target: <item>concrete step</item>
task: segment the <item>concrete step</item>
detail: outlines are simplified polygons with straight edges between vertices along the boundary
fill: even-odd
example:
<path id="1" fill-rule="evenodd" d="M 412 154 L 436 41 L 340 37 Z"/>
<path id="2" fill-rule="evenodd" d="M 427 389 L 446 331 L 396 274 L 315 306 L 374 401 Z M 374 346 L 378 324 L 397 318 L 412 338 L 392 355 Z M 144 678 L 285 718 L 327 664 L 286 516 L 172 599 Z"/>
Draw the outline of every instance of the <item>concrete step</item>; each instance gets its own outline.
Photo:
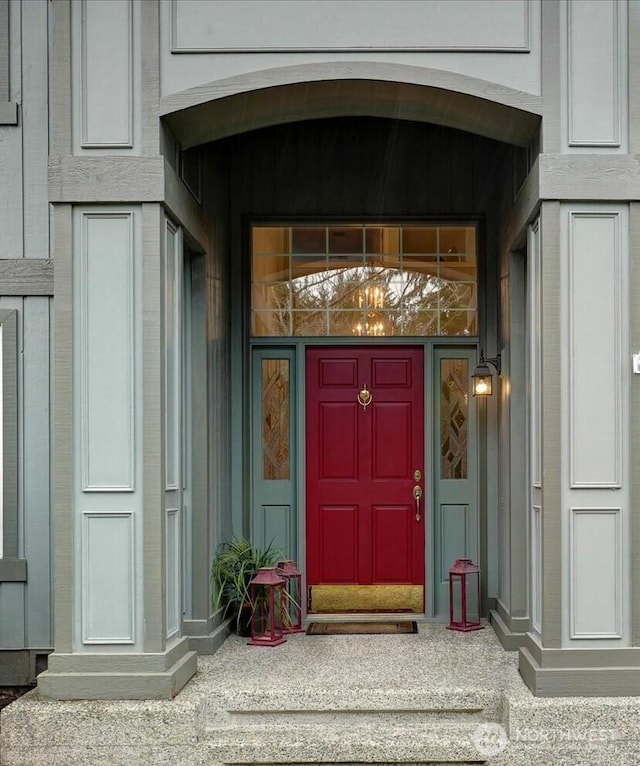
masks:
<path id="1" fill-rule="evenodd" d="M 484 733 L 487 723 L 425 716 L 418 717 L 410 726 L 404 716 L 394 721 L 392 713 L 386 713 L 379 719 L 375 716 L 354 723 L 353 716 L 345 716 L 341 722 L 334 720 L 328 723 L 308 719 L 304 722 L 282 722 L 276 726 L 266 723 L 219 725 L 206 725 L 202 741 L 212 761 L 233 764 L 265 764 L 412 763 L 484 763 L 486 759 Z M 492 723 L 492 736 L 506 737 L 504 730 L 498 723 Z"/>
<path id="2" fill-rule="evenodd" d="M 485 709 L 479 707 L 462 707 L 455 709 L 365 710 L 356 709 L 348 710 L 242 710 L 209 712 L 207 716 L 207 728 L 248 727 L 252 726 L 269 727 L 280 729 L 294 726 L 315 724 L 327 727 L 343 727 L 372 726 L 387 727 L 399 725 L 409 728 L 437 721 L 462 722 L 474 722 L 478 723 L 495 719 L 487 717 Z"/>
<path id="3" fill-rule="evenodd" d="M 385 714 L 413 716 L 421 713 L 433 716 L 452 713 L 490 721 L 503 721 L 504 697 L 502 691 L 497 689 L 405 688 L 334 687 L 328 686 L 311 688 L 275 687 L 221 689 L 214 697 L 207 697 L 206 708 L 206 721 L 212 725 L 222 720 L 226 715 L 237 718 L 237 723 L 248 722 L 249 717 L 242 719 L 242 715 L 267 716 L 271 714 L 273 723 L 279 717 L 301 715 L 340 715 L 365 716 L 369 714 Z"/>

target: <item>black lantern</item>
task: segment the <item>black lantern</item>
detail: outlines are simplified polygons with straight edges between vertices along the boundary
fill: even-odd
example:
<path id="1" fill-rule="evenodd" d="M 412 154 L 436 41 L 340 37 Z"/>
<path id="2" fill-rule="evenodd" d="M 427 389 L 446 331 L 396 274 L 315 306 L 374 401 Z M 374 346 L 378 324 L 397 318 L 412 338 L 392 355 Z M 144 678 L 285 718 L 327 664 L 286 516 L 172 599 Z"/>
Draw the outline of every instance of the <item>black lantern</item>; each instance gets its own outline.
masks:
<path id="1" fill-rule="evenodd" d="M 449 591 L 450 623 L 447 629 L 464 632 L 479 630 L 484 628 L 480 621 L 481 603 L 480 568 L 470 559 L 458 559 L 449 570 Z M 469 614 L 473 615 L 476 619 L 469 618 Z"/>
<path id="2" fill-rule="evenodd" d="M 302 625 L 302 615 L 301 596 L 302 592 L 301 579 L 302 576 L 295 563 L 289 559 L 278 563 L 277 568 L 278 574 L 285 579 L 285 585 L 283 589 L 283 603 L 282 607 L 283 621 L 283 634 L 304 632 Z"/>
<path id="3" fill-rule="evenodd" d="M 251 639 L 246 643 L 256 646 L 278 646 L 287 640 L 283 635 L 282 622 L 282 614 L 283 592 L 285 581 L 278 573 L 275 567 L 259 569 L 249 585 L 251 608 Z"/>
<path id="4" fill-rule="evenodd" d="M 501 372 L 501 359 L 499 354 L 496 358 L 485 359 L 482 349 L 480 352 L 480 358 L 478 363 L 471 378 L 472 382 L 472 395 L 482 397 L 491 396 L 492 392 L 492 374 L 488 365 L 493 366 L 499 376 Z"/>

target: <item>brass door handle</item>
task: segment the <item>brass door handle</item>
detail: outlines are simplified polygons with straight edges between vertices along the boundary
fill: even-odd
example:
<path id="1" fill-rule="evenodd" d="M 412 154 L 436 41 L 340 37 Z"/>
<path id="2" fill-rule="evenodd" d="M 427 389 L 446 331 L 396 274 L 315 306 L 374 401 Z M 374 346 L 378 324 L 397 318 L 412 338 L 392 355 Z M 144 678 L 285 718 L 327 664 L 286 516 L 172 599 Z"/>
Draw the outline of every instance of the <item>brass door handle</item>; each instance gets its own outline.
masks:
<path id="1" fill-rule="evenodd" d="M 415 485 L 413 489 L 413 496 L 415 500 L 416 504 L 416 521 L 419 522 L 421 518 L 420 505 L 420 500 L 422 496 L 423 492 L 422 488 L 418 485 Z"/>

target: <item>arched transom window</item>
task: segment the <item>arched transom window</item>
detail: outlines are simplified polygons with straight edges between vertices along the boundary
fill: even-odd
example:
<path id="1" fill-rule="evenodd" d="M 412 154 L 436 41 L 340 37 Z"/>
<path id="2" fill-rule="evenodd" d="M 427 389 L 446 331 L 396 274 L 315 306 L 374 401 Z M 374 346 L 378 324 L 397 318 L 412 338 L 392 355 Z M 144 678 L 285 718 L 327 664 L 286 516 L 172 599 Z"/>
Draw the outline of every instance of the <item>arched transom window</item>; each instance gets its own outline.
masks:
<path id="1" fill-rule="evenodd" d="M 361 336 L 474 336 L 477 332 L 477 270 L 476 251 L 477 229 L 475 225 L 423 225 L 337 224 L 333 225 L 256 225 L 252 227 L 252 334 L 257 337 L 314 336 L 356 337 Z"/>

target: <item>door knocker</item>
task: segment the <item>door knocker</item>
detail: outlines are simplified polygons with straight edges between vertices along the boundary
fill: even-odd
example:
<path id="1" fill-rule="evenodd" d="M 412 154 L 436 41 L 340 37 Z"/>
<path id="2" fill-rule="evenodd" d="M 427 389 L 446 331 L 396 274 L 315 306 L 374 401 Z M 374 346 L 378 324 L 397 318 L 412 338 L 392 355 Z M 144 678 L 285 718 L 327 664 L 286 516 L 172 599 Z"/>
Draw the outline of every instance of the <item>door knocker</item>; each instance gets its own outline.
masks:
<path id="1" fill-rule="evenodd" d="M 364 411 L 372 400 L 372 396 L 365 383 L 362 388 L 358 394 L 358 400 Z"/>

